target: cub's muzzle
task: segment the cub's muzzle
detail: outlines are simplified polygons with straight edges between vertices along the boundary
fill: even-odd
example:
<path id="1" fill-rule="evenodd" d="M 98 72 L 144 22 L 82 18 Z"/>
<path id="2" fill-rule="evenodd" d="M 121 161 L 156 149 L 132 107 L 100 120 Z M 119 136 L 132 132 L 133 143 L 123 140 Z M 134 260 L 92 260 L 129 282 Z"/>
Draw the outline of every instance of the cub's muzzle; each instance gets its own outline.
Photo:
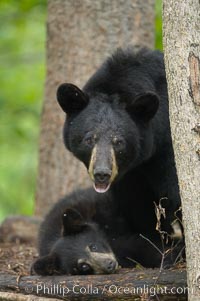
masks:
<path id="1" fill-rule="evenodd" d="M 97 252 L 90 252 L 87 247 L 86 250 L 87 254 L 88 252 L 87 259 L 79 259 L 78 261 L 78 265 L 85 264 L 89 266 L 93 271 L 94 274 L 111 274 L 116 272 L 119 267 L 116 259 L 115 256 L 112 251 L 110 252 L 105 253 Z"/>

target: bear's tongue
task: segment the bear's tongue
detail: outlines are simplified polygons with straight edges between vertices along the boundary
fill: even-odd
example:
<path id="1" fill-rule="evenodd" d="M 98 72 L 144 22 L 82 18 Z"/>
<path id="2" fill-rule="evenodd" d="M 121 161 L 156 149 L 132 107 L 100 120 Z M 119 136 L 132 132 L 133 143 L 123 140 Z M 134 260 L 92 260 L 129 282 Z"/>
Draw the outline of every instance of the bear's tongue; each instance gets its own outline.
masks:
<path id="1" fill-rule="evenodd" d="M 105 193 L 110 187 L 110 183 L 106 184 L 94 183 L 94 188 L 96 192 L 101 193 Z"/>

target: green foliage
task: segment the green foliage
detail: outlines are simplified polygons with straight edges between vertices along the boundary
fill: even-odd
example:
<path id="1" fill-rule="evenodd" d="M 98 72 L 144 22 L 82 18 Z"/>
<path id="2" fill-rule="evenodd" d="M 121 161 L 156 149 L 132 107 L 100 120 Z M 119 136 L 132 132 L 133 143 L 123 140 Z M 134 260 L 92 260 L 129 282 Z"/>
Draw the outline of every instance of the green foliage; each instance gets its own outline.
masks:
<path id="1" fill-rule="evenodd" d="M 0 1 L 0 38 L 1 42 L 0 51 L 0 84 L 1 88 L 0 95 L 0 194 L 1 201 L 0 210 L 0 220 L 6 215 L 19 213 L 28 214 L 32 213 L 35 188 L 36 169 L 37 161 L 37 145 L 39 129 L 39 117 L 42 103 L 45 71 L 44 61 L 45 49 L 45 29 L 46 7 L 46 1 L 28 0 L 18 1 L 14 0 L 6 1 Z"/>
<path id="2" fill-rule="evenodd" d="M 33 210 L 37 165 L 37 155 L 39 128 L 39 120 L 43 97 L 43 93 L 45 73 L 45 23 L 47 7 L 46 0 L 0 0 L 0 38 L 1 42 L 0 51 L 0 84 L 1 88 L 0 95 L 0 194 L 1 201 L 0 210 L 0 219 L 9 214 L 31 214 Z M 161 0 L 156 0 L 156 48 L 162 49 L 162 39 L 161 4 Z"/>
<path id="3" fill-rule="evenodd" d="M 155 48 L 161 50 L 163 50 L 162 43 L 162 0 L 156 0 L 155 3 Z"/>

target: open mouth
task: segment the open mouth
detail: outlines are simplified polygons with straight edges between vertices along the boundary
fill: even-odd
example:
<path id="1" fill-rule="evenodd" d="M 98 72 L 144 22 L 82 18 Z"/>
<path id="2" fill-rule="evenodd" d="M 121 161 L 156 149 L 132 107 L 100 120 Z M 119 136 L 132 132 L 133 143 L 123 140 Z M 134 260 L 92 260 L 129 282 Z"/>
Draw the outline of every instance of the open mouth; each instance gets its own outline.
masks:
<path id="1" fill-rule="evenodd" d="M 96 192 L 100 193 L 104 193 L 109 190 L 110 186 L 110 183 L 94 183 L 94 188 Z"/>

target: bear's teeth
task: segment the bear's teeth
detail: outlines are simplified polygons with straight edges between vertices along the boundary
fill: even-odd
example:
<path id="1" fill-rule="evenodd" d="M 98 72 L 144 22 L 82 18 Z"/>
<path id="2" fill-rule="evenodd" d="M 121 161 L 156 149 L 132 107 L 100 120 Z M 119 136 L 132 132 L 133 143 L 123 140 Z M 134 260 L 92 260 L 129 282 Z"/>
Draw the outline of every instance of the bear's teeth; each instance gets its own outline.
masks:
<path id="1" fill-rule="evenodd" d="M 103 184 L 105 185 L 101 184 L 95 184 L 94 182 L 94 188 L 96 192 L 101 193 L 105 193 L 110 188 L 110 184 L 107 185 Z"/>

